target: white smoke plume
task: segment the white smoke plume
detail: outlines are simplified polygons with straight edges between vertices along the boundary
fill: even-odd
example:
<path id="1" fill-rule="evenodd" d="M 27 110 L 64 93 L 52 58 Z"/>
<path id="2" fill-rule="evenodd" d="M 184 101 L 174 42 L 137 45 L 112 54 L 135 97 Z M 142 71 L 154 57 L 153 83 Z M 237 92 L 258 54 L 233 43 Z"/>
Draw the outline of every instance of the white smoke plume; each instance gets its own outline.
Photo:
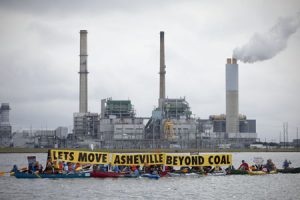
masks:
<path id="1" fill-rule="evenodd" d="M 300 12 L 293 17 L 279 18 L 277 22 L 270 30 L 263 34 L 259 33 L 254 34 L 251 38 L 248 43 L 240 47 L 234 49 L 233 53 L 233 57 L 246 63 L 253 63 L 258 61 L 262 61 L 273 58 L 275 56 L 280 52 L 286 48 L 289 37 L 294 33 L 295 33 L 300 26 Z"/>

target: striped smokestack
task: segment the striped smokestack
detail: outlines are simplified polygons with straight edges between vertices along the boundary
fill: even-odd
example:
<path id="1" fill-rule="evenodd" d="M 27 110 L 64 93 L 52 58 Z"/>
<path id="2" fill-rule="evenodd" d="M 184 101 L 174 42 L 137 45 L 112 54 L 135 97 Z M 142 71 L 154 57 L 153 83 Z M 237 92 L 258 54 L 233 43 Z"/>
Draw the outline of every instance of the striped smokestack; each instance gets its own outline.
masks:
<path id="1" fill-rule="evenodd" d="M 238 88 L 238 67 L 237 60 L 234 58 L 229 58 L 227 59 L 226 70 L 226 132 L 229 133 L 239 133 L 239 109 Z"/>

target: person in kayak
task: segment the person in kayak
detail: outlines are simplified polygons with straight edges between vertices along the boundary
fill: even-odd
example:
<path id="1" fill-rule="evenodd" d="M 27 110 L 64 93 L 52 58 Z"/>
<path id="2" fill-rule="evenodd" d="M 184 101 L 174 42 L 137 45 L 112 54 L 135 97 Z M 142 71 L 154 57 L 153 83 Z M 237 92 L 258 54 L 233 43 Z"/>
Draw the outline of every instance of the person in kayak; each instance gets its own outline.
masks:
<path id="1" fill-rule="evenodd" d="M 41 164 L 39 164 L 38 169 L 39 173 L 43 173 L 43 165 Z"/>
<path id="2" fill-rule="evenodd" d="M 139 176 L 139 167 L 134 165 L 131 167 L 131 172 L 129 172 L 135 176 Z"/>
<path id="3" fill-rule="evenodd" d="M 112 171 L 117 173 L 121 172 L 121 169 L 120 171 L 119 166 L 115 165 L 117 166 L 112 166 Z"/>
<path id="4" fill-rule="evenodd" d="M 289 162 L 286 158 L 283 163 L 283 168 L 285 169 L 289 168 L 289 165 L 292 164 L 290 160 Z"/>
<path id="5" fill-rule="evenodd" d="M 276 170 L 275 164 L 273 163 L 271 159 L 268 159 L 266 165 L 264 166 L 267 170 L 268 172 Z"/>
<path id="6" fill-rule="evenodd" d="M 19 172 L 17 165 L 13 165 L 13 167 L 11 171 L 9 172 L 15 172 L 13 173 Z"/>
<path id="7" fill-rule="evenodd" d="M 205 173 L 209 173 L 212 169 L 212 166 L 204 166 L 203 169 L 205 172 Z"/>
<path id="8" fill-rule="evenodd" d="M 217 173 L 224 172 L 222 168 L 219 166 L 214 166 L 216 167 L 212 167 L 209 172 L 210 173 Z"/>
<path id="9" fill-rule="evenodd" d="M 249 171 L 249 167 L 248 163 L 246 163 L 243 159 L 242 162 L 238 169 L 238 170 L 245 171 Z"/>
<path id="10" fill-rule="evenodd" d="M 46 165 L 46 166 L 43 173 L 49 174 L 53 173 L 53 164 L 50 159 L 48 159 Z"/>

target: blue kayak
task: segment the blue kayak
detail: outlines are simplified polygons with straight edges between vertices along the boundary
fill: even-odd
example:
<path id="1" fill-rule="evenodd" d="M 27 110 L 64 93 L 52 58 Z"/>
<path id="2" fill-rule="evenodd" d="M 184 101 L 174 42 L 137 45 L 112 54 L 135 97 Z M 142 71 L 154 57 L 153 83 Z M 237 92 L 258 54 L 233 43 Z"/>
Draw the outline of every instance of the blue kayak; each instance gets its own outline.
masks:
<path id="1" fill-rule="evenodd" d="M 17 178 L 88 178 L 90 177 L 90 173 L 86 173 L 64 174 L 33 174 L 21 172 L 15 172 L 14 176 Z"/>
<path id="2" fill-rule="evenodd" d="M 159 175 L 155 174 L 142 174 L 141 177 L 146 177 L 152 179 L 158 179 L 161 177 Z"/>
<path id="3" fill-rule="evenodd" d="M 139 178 L 139 175 L 131 174 L 125 174 L 122 176 L 120 177 L 129 178 Z"/>

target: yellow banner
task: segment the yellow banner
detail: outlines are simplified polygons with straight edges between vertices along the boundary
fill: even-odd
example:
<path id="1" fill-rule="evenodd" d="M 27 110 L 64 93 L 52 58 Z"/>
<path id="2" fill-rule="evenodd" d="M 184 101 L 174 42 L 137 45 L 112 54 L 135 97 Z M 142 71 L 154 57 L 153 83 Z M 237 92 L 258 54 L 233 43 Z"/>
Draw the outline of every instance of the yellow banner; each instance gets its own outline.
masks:
<path id="1" fill-rule="evenodd" d="M 52 161 L 62 161 L 75 163 L 88 164 L 101 164 L 122 165 L 155 165 L 178 166 L 223 166 L 232 165 L 232 154 L 211 154 L 189 155 L 174 154 L 156 153 L 142 153 L 124 154 L 114 153 L 92 152 L 86 151 L 66 150 L 62 150 L 54 149 L 50 151 Z"/>
<path id="2" fill-rule="evenodd" d="M 109 162 L 109 153 L 95 152 L 82 151 L 66 150 L 50 150 L 51 157 L 52 161 L 58 161 L 56 160 L 68 162 L 85 164 L 89 163 L 90 164 L 108 164 Z"/>
<path id="3" fill-rule="evenodd" d="M 160 153 L 152 153 L 148 154 L 112 154 L 112 160 L 111 164 L 114 165 L 151 165 L 164 164 L 164 155 L 166 154 Z"/>
<path id="4" fill-rule="evenodd" d="M 187 155 L 169 154 L 165 154 L 165 160 L 164 164 L 167 166 L 223 166 L 232 165 L 232 155 L 230 154 L 215 154 L 195 155 Z"/>

